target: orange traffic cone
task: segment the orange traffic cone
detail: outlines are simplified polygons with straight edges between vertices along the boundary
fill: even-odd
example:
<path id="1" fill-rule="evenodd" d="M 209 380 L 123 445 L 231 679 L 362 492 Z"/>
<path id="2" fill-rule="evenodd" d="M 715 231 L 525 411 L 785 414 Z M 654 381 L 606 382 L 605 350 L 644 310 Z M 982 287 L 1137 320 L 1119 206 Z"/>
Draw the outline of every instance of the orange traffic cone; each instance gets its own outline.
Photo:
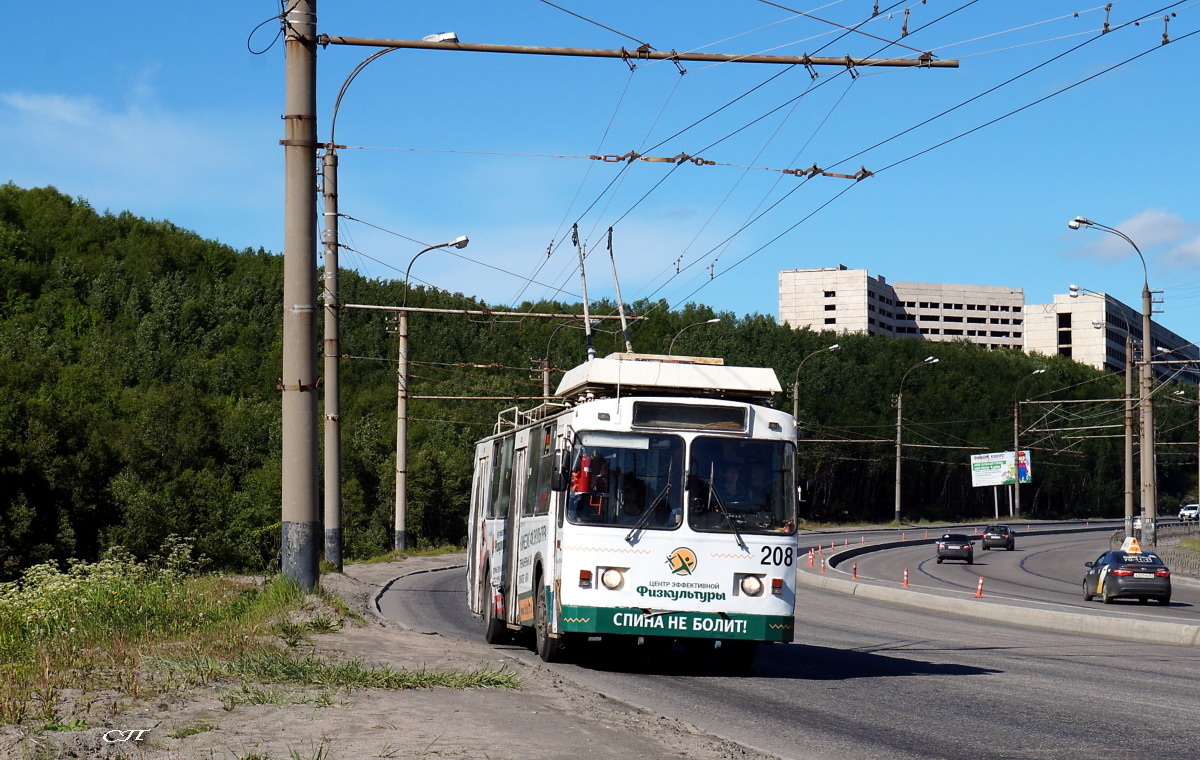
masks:
<path id="1" fill-rule="evenodd" d="M 975 596 L 975 598 L 982 598 L 982 591 L 983 587 L 984 579 L 983 577 L 979 577 L 977 589 Z"/>
<path id="2" fill-rule="evenodd" d="M 907 568 L 903 572 L 903 588 L 909 588 L 909 572 Z"/>

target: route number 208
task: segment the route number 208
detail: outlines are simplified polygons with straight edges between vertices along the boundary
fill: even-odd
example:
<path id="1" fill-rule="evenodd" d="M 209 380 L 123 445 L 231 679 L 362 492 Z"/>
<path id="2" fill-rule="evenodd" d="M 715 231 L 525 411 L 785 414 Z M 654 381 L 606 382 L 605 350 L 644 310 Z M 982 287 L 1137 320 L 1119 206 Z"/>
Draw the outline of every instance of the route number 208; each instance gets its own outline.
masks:
<path id="1" fill-rule="evenodd" d="M 791 566 L 793 563 L 793 547 L 763 546 L 762 551 L 763 555 L 760 564 L 767 565 L 780 565 Z"/>

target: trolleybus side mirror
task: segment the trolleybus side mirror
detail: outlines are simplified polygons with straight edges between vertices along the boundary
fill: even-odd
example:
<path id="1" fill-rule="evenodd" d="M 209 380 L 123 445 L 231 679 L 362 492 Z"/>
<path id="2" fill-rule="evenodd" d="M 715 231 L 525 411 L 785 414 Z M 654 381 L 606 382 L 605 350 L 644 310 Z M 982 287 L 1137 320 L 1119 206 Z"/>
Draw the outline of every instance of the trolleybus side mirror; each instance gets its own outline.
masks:
<path id="1" fill-rule="evenodd" d="M 559 492 L 568 490 L 570 482 L 567 460 L 568 454 L 568 450 L 560 449 L 555 452 L 553 468 L 551 474 L 551 490 Z"/>

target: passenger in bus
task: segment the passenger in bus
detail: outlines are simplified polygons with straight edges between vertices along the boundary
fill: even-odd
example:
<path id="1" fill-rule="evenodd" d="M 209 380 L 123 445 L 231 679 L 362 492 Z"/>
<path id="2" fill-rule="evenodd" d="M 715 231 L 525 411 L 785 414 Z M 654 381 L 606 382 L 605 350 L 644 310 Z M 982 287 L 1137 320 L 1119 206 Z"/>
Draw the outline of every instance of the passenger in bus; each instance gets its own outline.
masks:
<path id="1" fill-rule="evenodd" d="M 646 509 L 646 487 L 643 481 L 635 476 L 626 474 L 620 477 L 620 492 L 622 518 L 629 517 L 635 520 Z"/>
<path id="2" fill-rule="evenodd" d="M 610 467 L 607 459 L 595 452 L 592 457 L 592 471 L 591 486 L 590 490 L 594 492 L 607 493 L 609 489 Z"/>
<path id="3" fill-rule="evenodd" d="M 607 509 L 610 468 L 606 459 L 595 450 L 590 457 L 585 454 L 580 459 L 574 481 L 570 516 L 573 522 L 596 523 L 604 523 L 609 519 L 606 514 Z"/>

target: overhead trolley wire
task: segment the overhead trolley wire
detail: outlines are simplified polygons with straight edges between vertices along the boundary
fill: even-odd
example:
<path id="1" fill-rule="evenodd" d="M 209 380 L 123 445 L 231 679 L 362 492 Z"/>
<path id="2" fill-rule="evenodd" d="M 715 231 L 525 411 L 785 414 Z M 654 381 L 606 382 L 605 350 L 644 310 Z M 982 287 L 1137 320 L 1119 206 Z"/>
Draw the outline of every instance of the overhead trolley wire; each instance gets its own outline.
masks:
<path id="1" fill-rule="evenodd" d="M 1067 86 L 994 119 L 874 171 L 878 174 L 941 147 L 1036 105 L 1140 58 L 1163 47 L 1158 45 Z M 833 164 L 834 168 L 862 155 L 988 94 L 999 88 L 1075 51 L 1101 37 L 1096 37 L 1050 59 L 937 115 Z M 785 231 L 720 273 L 714 273 L 713 277 L 688 294 L 683 300 L 689 299 L 718 277 L 742 263 L 751 256 L 755 255 L 838 198 L 854 185 L 850 185 Z M 1170 8 L 1183 4 L 1181 0 L 1114 28 L 1113 31 L 1137 24 Z M 1192 31 L 1174 38 L 1174 43 L 1192 36 L 1198 32 Z M 973 0 L 968 5 L 978 1 Z"/>

